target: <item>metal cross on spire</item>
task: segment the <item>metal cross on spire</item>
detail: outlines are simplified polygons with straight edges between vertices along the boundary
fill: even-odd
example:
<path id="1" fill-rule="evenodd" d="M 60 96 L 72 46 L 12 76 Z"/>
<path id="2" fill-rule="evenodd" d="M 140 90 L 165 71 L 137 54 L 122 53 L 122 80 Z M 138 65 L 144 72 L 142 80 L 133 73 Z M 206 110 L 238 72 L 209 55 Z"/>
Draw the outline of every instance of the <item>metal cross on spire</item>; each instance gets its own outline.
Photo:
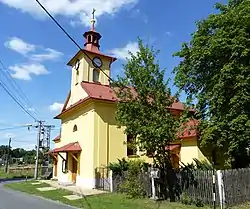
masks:
<path id="1" fill-rule="evenodd" d="M 96 9 L 94 7 L 92 13 L 93 16 L 92 16 L 95 21 L 95 15 Z"/>
<path id="2" fill-rule="evenodd" d="M 93 8 L 92 15 L 92 21 L 91 19 L 92 26 L 91 30 L 94 31 L 95 29 L 94 25 L 95 23 L 95 14 L 96 10 L 97 9 Z"/>

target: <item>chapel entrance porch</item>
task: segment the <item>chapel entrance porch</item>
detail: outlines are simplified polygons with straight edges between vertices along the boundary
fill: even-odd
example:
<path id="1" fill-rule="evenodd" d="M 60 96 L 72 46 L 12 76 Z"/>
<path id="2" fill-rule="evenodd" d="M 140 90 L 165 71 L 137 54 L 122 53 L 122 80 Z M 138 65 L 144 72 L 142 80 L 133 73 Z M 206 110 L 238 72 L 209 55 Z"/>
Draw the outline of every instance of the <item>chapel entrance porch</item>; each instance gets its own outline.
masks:
<path id="1" fill-rule="evenodd" d="M 80 160 L 81 148 L 78 142 L 74 142 L 65 145 L 59 148 L 55 148 L 48 153 L 53 156 L 54 160 L 54 168 L 57 167 L 54 171 L 54 177 L 58 176 L 57 180 L 63 183 L 71 183 L 75 184 L 77 180 L 77 176 L 80 175 Z M 60 171 L 61 173 L 59 176 L 58 174 L 59 157 L 61 158 L 60 160 L 61 166 L 60 164 L 61 170 L 61 172 L 59 169 L 59 173 Z"/>
<path id="2" fill-rule="evenodd" d="M 77 178 L 78 173 L 79 175 L 79 169 L 77 169 L 81 166 L 77 163 L 79 163 L 79 159 L 78 161 L 79 158 L 77 153 L 68 153 L 69 162 L 68 160 L 69 175 L 70 173 L 71 175 L 71 179 L 72 183 L 74 183 L 75 185 Z"/>

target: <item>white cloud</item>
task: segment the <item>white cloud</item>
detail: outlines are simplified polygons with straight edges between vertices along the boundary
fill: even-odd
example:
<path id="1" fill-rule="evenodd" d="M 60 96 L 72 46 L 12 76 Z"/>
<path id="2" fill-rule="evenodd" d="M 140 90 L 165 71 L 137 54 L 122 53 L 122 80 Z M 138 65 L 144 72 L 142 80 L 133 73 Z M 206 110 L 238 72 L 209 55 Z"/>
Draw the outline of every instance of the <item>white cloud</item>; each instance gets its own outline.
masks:
<path id="1" fill-rule="evenodd" d="M 52 111 L 61 111 L 64 105 L 63 103 L 55 102 L 53 104 L 49 106 L 49 109 Z"/>
<path id="2" fill-rule="evenodd" d="M 132 8 L 139 0 L 41 0 L 41 3 L 49 10 L 52 15 L 56 16 L 60 15 L 70 17 L 71 19 L 79 21 L 85 25 L 89 25 L 92 11 L 94 7 L 96 10 L 96 18 L 106 14 L 111 15 L 115 14 L 119 10 L 124 7 L 128 7 Z M 0 0 L 0 2 L 4 3 L 10 7 L 18 9 L 24 12 L 28 13 L 37 18 L 44 18 L 46 14 L 42 10 L 35 1 L 21 0 Z"/>
<path id="3" fill-rule="evenodd" d="M 27 56 L 27 53 L 35 51 L 36 46 L 32 44 L 27 43 L 21 39 L 17 37 L 11 37 L 9 41 L 5 42 L 4 46 L 5 45 L 8 48 L 21 54 L 25 56 L 26 54 Z"/>
<path id="4" fill-rule="evenodd" d="M 49 74 L 49 72 L 45 67 L 44 65 L 37 63 L 33 63 L 31 64 L 23 64 L 11 66 L 10 65 L 9 69 L 14 72 L 10 75 L 14 78 L 22 80 L 30 80 L 33 78 L 30 76 L 34 75 L 38 76 L 39 75 L 44 75 Z"/>
<path id="5" fill-rule="evenodd" d="M 110 50 L 110 53 L 119 59 L 126 60 L 126 58 L 130 58 L 129 53 L 128 54 L 129 50 L 132 54 L 134 54 L 139 50 L 138 43 L 136 42 L 129 42 L 127 45 L 122 48 L 117 48 Z"/>
<path id="6" fill-rule="evenodd" d="M 60 52 L 53 49 L 48 48 L 44 50 L 44 53 L 39 54 L 35 54 L 31 55 L 31 59 L 35 61 L 39 61 L 52 60 L 56 60 L 63 56 L 63 53 Z"/>
<path id="7" fill-rule="evenodd" d="M 52 60 L 56 60 L 62 57 L 63 55 L 64 54 L 54 49 L 48 48 L 44 48 L 44 47 L 32 44 L 26 42 L 20 38 L 16 37 L 12 37 L 9 41 L 5 42 L 4 46 L 5 45 L 8 48 L 21 54 L 27 58 L 28 59 L 32 59 L 30 60 L 41 62 L 41 61 Z"/>

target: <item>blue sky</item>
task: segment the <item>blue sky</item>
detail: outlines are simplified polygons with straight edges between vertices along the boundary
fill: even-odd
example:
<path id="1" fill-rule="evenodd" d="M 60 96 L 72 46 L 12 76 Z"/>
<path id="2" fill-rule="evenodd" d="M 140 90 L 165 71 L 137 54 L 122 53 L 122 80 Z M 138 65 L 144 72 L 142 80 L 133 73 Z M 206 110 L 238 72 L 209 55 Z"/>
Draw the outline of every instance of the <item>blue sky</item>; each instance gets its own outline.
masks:
<path id="1" fill-rule="evenodd" d="M 97 23 L 96 30 L 102 34 L 101 45 L 101 51 L 117 57 L 118 61 L 114 63 L 111 70 L 113 76 L 122 73 L 122 66 L 128 50 L 135 52 L 137 48 L 136 41 L 138 36 L 161 51 L 158 57 L 162 68 L 167 68 L 166 78 L 172 77 L 171 72 L 173 67 L 177 65 L 179 60 L 171 55 L 180 49 L 182 42 L 189 41 L 191 36 L 190 34 L 196 30 L 195 21 L 204 18 L 215 11 L 213 6 L 218 0 L 203 1 L 199 0 L 174 0 L 170 1 L 158 0 L 154 1 L 146 0 L 98 0 L 94 1 L 80 0 L 71 1 L 67 0 L 44 0 L 46 6 L 57 19 L 82 47 L 84 42 L 82 34 L 89 29 L 91 8 L 96 8 Z M 5 65 L 15 81 L 21 88 L 39 114 L 39 118 L 45 119 L 47 123 L 56 125 L 57 129 L 52 132 L 53 137 L 59 133 L 60 121 L 52 119 L 60 110 L 65 100 L 70 87 L 71 71 L 66 65 L 67 61 L 77 52 L 77 48 L 68 39 L 43 12 L 36 4 L 34 0 L 0 0 L 0 23 L 1 27 L 0 38 L 0 59 Z M 34 148 L 36 141 L 36 130 L 29 131 L 25 128 L 1 131 L 1 129 L 14 126 L 33 123 L 33 119 L 23 112 L 11 98 L 0 87 L 0 96 L 1 100 L 0 107 L 1 111 L 0 120 L 0 144 L 6 144 L 8 136 L 13 136 L 13 147 Z M 0 74 L 0 79 L 4 78 Z M 227 2 L 225 0 L 219 2 Z"/>

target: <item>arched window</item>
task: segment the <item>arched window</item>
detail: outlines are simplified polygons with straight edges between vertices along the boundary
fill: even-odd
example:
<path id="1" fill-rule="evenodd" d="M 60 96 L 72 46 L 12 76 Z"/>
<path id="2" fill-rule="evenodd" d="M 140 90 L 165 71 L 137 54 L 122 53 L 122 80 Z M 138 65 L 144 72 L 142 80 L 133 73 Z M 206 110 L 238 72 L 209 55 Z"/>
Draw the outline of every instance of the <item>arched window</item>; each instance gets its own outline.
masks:
<path id="1" fill-rule="evenodd" d="M 93 72 L 93 81 L 95 82 L 99 82 L 99 70 L 98 69 L 94 69 Z"/>
<path id="2" fill-rule="evenodd" d="M 78 84 L 79 78 L 79 70 L 76 70 L 75 84 L 76 86 Z"/>
<path id="3" fill-rule="evenodd" d="M 89 34 L 88 39 L 88 43 L 91 43 L 91 36 Z"/>
<path id="4" fill-rule="evenodd" d="M 76 132 L 78 128 L 77 129 L 77 125 L 74 125 L 73 130 L 73 132 Z"/>

